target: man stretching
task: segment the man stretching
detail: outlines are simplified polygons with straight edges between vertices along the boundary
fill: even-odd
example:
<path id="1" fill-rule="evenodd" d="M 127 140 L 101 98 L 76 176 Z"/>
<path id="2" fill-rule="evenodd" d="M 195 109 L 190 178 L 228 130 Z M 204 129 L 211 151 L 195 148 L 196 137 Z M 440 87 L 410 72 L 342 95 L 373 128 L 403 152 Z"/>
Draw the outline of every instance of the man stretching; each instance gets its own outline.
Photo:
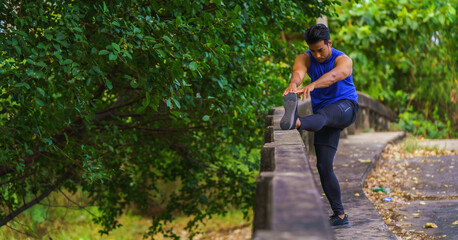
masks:
<path id="1" fill-rule="evenodd" d="M 345 214 L 341 199 L 340 185 L 333 171 L 333 161 L 338 145 L 341 130 L 350 125 L 354 122 L 359 107 L 356 90 L 352 78 L 352 60 L 345 54 L 333 48 L 328 28 L 322 24 L 317 24 L 307 29 L 304 35 L 305 40 L 310 50 L 303 54 L 298 55 L 294 62 L 292 76 L 289 85 L 283 94 L 284 100 L 285 113 L 281 120 L 280 125 L 283 130 L 296 129 L 314 131 L 314 142 L 318 169 L 323 190 L 330 204 L 334 214 L 330 217 L 330 223 L 332 228 L 350 227 L 347 214 Z M 307 98 L 311 96 L 312 109 L 314 114 L 304 117 L 299 117 L 297 113 L 297 97 Z M 298 89 L 306 73 L 310 76 L 312 82 L 303 88 Z"/>

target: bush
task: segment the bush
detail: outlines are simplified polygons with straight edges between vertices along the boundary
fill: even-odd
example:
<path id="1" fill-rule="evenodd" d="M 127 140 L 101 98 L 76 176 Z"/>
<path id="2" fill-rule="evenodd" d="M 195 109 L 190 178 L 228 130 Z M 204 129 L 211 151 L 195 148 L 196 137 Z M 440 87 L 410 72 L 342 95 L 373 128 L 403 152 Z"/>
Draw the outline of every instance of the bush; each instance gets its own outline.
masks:
<path id="1" fill-rule="evenodd" d="M 399 114 L 412 107 L 411 113 L 415 112 L 415 116 L 422 115 L 425 120 L 440 129 L 436 135 L 433 126 L 430 131 L 416 131 L 417 134 L 425 134 L 429 137 L 458 137 L 458 111 L 456 93 L 458 86 L 455 75 L 457 50 L 455 46 L 457 39 L 456 15 L 457 1 L 448 1 L 444 0 L 436 1 L 405 0 L 401 1 L 389 0 L 377 0 L 375 1 L 348 1 L 336 7 L 337 16 L 330 20 L 330 28 L 334 35 L 334 42 L 342 50 L 348 53 L 354 62 L 354 81 L 357 88 L 388 105 Z M 405 113 L 399 118 L 405 119 L 410 113 Z"/>

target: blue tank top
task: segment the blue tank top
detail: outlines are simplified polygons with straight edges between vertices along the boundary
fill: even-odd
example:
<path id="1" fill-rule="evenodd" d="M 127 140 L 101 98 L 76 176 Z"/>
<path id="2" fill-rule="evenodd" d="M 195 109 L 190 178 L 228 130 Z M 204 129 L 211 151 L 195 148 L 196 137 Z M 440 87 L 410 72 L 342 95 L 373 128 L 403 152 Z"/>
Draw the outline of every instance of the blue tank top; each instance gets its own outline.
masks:
<path id="1" fill-rule="evenodd" d="M 342 99 L 349 99 L 357 102 L 358 98 L 355 87 L 353 81 L 352 74 L 350 76 L 329 86 L 325 88 L 316 88 L 310 93 L 311 97 L 312 107 L 313 113 L 320 109 L 330 104 Z M 335 59 L 344 53 L 333 48 L 330 58 L 324 62 L 320 63 L 314 59 L 309 49 L 307 52 L 310 57 L 310 65 L 307 72 L 311 79 L 311 82 L 318 80 L 321 76 L 330 71 L 334 68 Z"/>

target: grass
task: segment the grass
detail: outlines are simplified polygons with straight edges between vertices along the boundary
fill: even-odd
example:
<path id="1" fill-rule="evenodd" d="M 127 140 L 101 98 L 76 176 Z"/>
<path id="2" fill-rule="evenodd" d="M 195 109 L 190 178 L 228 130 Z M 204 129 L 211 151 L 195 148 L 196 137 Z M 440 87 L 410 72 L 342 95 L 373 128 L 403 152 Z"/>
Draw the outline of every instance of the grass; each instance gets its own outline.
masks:
<path id="1" fill-rule="evenodd" d="M 423 141 L 426 139 L 424 137 L 414 136 L 413 135 L 409 133 L 404 141 L 400 144 L 405 151 L 413 153 L 418 152 L 430 152 L 439 155 L 443 154 L 448 155 L 448 151 L 449 152 L 453 150 L 442 149 L 444 148 L 439 148 L 437 145 L 425 146 L 420 145 L 419 142 Z"/>
<path id="2" fill-rule="evenodd" d="M 113 231 L 108 235 L 101 236 L 98 232 L 101 227 L 93 223 L 91 213 L 97 215 L 98 213 L 97 208 L 93 206 L 87 206 L 86 210 L 77 208 L 61 194 L 57 193 L 53 193 L 48 198 L 19 215 L 15 220 L 0 228 L 0 239 L 22 240 L 23 239 L 68 239 L 81 240 L 104 239 L 116 240 L 135 239 L 143 239 L 148 230 L 152 222 L 151 218 L 132 214 L 132 210 L 127 210 L 118 220 L 123 226 Z M 243 219 L 243 215 L 241 210 L 233 210 L 225 216 L 215 216 L 211 219 L 206 219 L 203 225 L 197 229 L 203 234 L 199 234 L 197 239 L 212 239 L 211 236 L 219 235 L 223 236 L 236 229 L 245 228 L 251 229 L 250 222 Z M 183 236 L 183 239 L 187 239 L 188 233 L 183 230 L 190 217 L 178 217 L 170 226 L 174 228 L 176 234 Z M 86 200 L 79 191 L 74 195 L 70 195 L 72 200 L 84 204 Z M 165 239 L 161 235 L 157 235 L 153 239 Z"/>

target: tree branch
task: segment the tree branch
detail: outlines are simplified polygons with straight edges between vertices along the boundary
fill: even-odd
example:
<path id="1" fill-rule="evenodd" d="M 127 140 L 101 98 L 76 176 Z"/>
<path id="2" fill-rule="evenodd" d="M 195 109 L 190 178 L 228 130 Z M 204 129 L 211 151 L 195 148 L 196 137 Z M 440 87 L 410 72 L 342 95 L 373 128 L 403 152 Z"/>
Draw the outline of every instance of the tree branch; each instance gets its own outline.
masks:
<path id="1" fill-rule="evenodd" d="M 11 230 L 19 233 L 24 235 L 28 237 L 30 237 L 34 239 L 40 239 L 37 237 L 29 234 L 29 233 L 18 231 L 20 230 L 15 229 L 10 226 L 6 225 L 6 227 L 10 228 Z"/>
<path id="2" fill-rule="evenodd" d="M 19 208 L 12 212 L 4 218 L 0 220 L 0 227 L 4 226 L 6 224 L 11 220 L 24 211 L 38 203 L 46 197 L 58 187 L 62 182 L 71 177 L 74 165 L 71 165 L 68 170 L 48 189 L 39 196 L 33 200 L 25 204 Z"/>
<path id="3" fill-rule="evenodd" d="M 69 198 L 64 192 L 59 189 L 57 190 L 69 201 L 75 205 L 80 209 L 82 209 L 86 211 L 93 216 L 95 217 L 97 216 L 84 207 L 80 205 L 76 202 Z"/>

